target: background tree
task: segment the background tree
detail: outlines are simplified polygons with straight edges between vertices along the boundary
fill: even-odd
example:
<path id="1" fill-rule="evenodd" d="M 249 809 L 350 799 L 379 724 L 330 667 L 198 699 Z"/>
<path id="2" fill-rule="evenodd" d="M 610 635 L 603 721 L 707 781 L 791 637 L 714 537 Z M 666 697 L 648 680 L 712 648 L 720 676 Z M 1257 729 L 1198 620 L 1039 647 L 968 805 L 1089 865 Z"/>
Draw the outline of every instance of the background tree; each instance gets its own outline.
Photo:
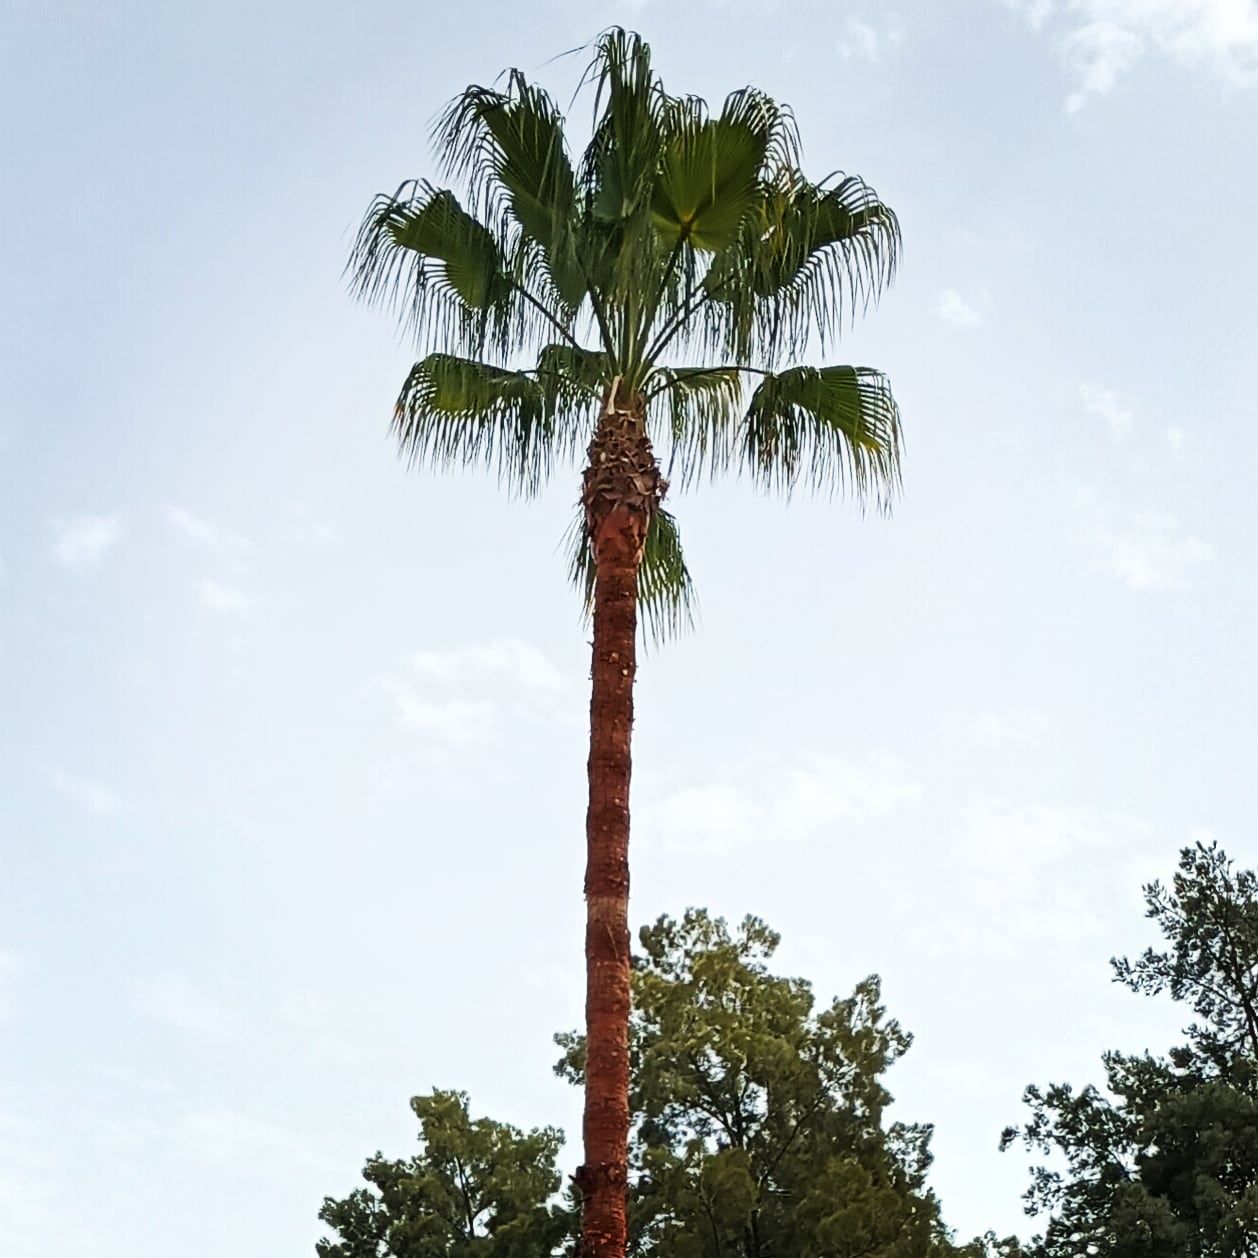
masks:
<path id="1" fill-rule="evenodd" d="M 673 1258 L 917 1258 L 955 1253 L 940 1219 L 938 1203 L 926 1185 L 931 1128 L 886 1121 L 885 1073 L 912 1043 L 910 1035 L 884 1013 L 877 977 L 866 978 L 850 996 L 817 1010 L 809 983 L 772 974 L 767 967 L 780 938 L 760 920 L 748 917 L 735 932 L 703 911 L 689 911 L 681 921 L 663 918 L 640 934 L 644 954 L 635 959 L 633 1022 L 634 1189 L 630 1213 L 632 1254 Z M 581 1080 L 584 1052 L 582 1036 L 559 1036 L 564 1055 L 557 1070 L 575 1083 Z"/>
<path id="2" fill-rule="evenodd" d="M 561 1184 L 557 1161 L 563 1135 L 551 1127 L 524 1132 L 486 1118 L 470 1119 L 466 1094 L 438 1091 L 412 1099 L 411 1106 L 420 1123 L 420 1152 L 409 1160 L 390 1160 L 377 1153 L 363 1168 L 366 1185 L 343 1199 L 326 1198 L 318 1218 L 339 1234 L 336 1241 L 323 1240 L 315 1247 L 319 1258 L 544 1258 L 573 1232 L 573 1215 L 551 1201 Z"/>
<path id="3" fill-rule="evenodd" d="M 930 1127 L 886 1122 L 885 1071 L 908 1049 L 910 1037 L 882 1008 L 877 978 L 865 979 L 850 997 L 817 1009 L 808 983 L 768 971 L 778 938 L 764 923 L 749 917 L 736 932 L 702 912 L 689 912 L 680 922 L 664 918 L 641 933 L 644 952 L 634 963 L 633 1126 L 629 1252 L 637 1258 L 1010 1258 L 1017 1248 L 989 1237 L 958 1249 L 949 1239 L 928 1186 Z M 533 1258 L 576 1252 L 578 1212 L 559 1204 L 554 1170 L 558 1136 L 549 1129 L 524 1135 L 485 1120 L 469 1125 L 465 1100 L 454 1093 L 414 1102 L 424 1126 L 424 1153 L 409 1163 L 371 1159 L 364 1172 L 370 1186 L 340 1201 L 327 1199 L 320 1217 L 341 1234 L 339 1243 L 323 1242 L 319 1258 L 499 1258 L 531 1243 Z M 576 1085 L 583 1081 L 584 1039 L 575 1033 L 557 1037 L 564 1051 L 556 1071 Z M 505 1201 L 469 1225 L 465 1180 L 477 1186 L 471 1202 Z M 445 1123 L 439 1140 L 431 1132 L 430 1103 Z"/>
<path id="4" fill-rule="evenodd" d="M 572 566 L 592 605 L 593 634 L 586 899 L 588 1065 L 583 1136 L 584 1251 L 588 1258 L 624 1258 L 627 1171 L 630 944 L 627 918 L 630 752 L 639 600 L 662 629 L 688 614 L 689 582 L 674 521 L 660 506 L 668 484 L 656 451 L 682 483 L 738 466 L 765 487 L 846 486 L 885 505 L 899 478 L 899 418 L 887 381 L 864 367 L 791 365 L 814 338 L 824 352 L 847 316 L 892 277 L 900 239 L 895 216 L 859 178 L 836 176 L 814 183 L 801 172 L 795 126 L 788 109 L 751 87 L 730 94 L 715 117 L 698 97 L 667 94 L 641 38 L 615 29 L 599 39 L 587 78 L 595 98 L 592 136 L 576 160 L 568 149 L 563 115 L 551 97 L 512 70 L 501 88 L 469 87 L 447 110 L 435 133 L 444 174 L 464 184 L 465 196 L 418 181 L 376 199 L 365 218 L 350 265 L 360 295 L 394 303 L 428 352 L 408 375 L 396 404 L 394 430 L 407 457 L 437 464 L 488 464 L 516 490 L 535 491 L 556 463 L 587 450 Z"/>
<path id="5" fill-rule="evenodd" d="M 1144 888 L 1148 913 L 1167 941 L 1162 951 L 1151 947 L 1138 960 L 1114 959 L 1115 980 L 1149 996 L 1165 993 L 1189 1006 L 1199 1019 L 1185 1029 L 1186 1041 L 1163 1058 L 1110 1052 L 1103 1057 L 1106 1085 L 1075 1090 L 1067 1083 L 1026 1089 L 1032 1119 L 1021 1129 L 1009 1128 L 1001 1141 L 1006 1148 L 1019 1139 L 1054 1162 L 1036 1166 L 1026 1198 L 1029 1213 L 1049 1215 L 1046 1231 L 1029 1252 L 1049 1258 L 1086 1254 L 1106 1258 L 1249 1258 L 1258 1253 L 1258 930 L 1258 880 L 1252 871 L 1237 871 L 1217 845 L 1184 849 L 1170 890 L 1155 882 Z"/>

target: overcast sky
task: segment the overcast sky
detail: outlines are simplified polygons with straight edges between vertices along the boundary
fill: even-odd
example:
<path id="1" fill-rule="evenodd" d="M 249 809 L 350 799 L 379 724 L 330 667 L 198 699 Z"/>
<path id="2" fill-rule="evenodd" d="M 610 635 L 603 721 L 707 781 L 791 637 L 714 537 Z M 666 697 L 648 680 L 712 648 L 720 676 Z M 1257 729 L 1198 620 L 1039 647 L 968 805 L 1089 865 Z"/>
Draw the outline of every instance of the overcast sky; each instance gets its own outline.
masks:
<path id="1" fill-rule="evenodd" d="M 634 805 L 634 921 L 694 905 L 764 916 L 785 935 L 780 962 L 828 998 L 879 971 L 888 1007 L 918 1038 L 890 1079 L 898 1117 L 936 1122 L 934 1185 L 959 1232 L 1020 1229 L 1025 1159 L 995 1149 L 1028 1081 L 1097 1078 L 1102 1049 L 1165 1049 L 1183 1018 L 1111 985 L 1106 958 L 1146 943 L 1138 884 L 1171 872 L 1179 846 L 1208 833 L 1253 865 L 1256 515 L 1258 7 L 1253 0 L 778 0 L 411 4 L 229 0 L 215 5 L 7 0 L 0 13 L 0 1247 L 5 1257 L 260 1258 L 310 1254 L 321 1196 L 350 1190 L 366 1154 L 412 1148 L 408 1096 L 436 1085 L 467 1088 L 478 1113 L 578 1130 L 579 1098 L 551 1075 L 552 1033 L 580 1022 L 586 641 L 559 547 L 577 496 L 572 472 L 536 503 L 507 502 L 488 476 L 421 477 L 399 465 L 386 433 L 390 406 L 410 358 L 385 315 L 353 305 L 339 276 L 353 229 L 371 194 L 432 171 L 428 123 L 451 94 L 517 64 L 569 99 L 583 60 L 553 57 L 620 21 L 643 30 L 671 89 L 710 98 L 751 81 L 795 106 L 811 172 L 858 171 L 900 212 L 906 253 L 899 282 L 839 353 L 890 373 L 908 434 L 904 497 L 889 521 L 805 496 L 786 506 L 735 482 L 674 499 L 703 611 L 696 633 L 649 656 L 640 673 Z"/>

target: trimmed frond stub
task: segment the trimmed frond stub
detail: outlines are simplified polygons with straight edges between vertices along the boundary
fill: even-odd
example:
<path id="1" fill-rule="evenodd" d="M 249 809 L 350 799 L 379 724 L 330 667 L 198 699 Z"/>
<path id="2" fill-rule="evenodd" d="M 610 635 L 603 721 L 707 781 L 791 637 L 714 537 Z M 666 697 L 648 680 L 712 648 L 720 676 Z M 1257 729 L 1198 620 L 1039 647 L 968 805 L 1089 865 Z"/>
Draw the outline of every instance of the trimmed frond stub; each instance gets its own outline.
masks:
<path id="1" fill-rule="evenodd" d="M 865 367 L 800 367 L 765 377 L 752 395 L 739 437 L 741 465 L 760 485 L 789 492 L 801 480 L 814 489 L 849 491 L 863 503 L 872 499 L 880 509 L 887 509 L 899 488 L 901 443 L 899 412 L 885 375 Z"/>
<path id="2" fill-rule="evenodd" d="M 661 642 L 693 626 L 698 603 L 693 581 L 686 565 L 676 520 L 669 512 L 660 509 L 652 517 L 638 574 L 637 589 L 645 633 L 651 639 Z M 578 518 L 568 533 L 570 580 L 582 594 L 587 617 L 592 612 L 596 572 L 593 552 L 583 519 Z"/>

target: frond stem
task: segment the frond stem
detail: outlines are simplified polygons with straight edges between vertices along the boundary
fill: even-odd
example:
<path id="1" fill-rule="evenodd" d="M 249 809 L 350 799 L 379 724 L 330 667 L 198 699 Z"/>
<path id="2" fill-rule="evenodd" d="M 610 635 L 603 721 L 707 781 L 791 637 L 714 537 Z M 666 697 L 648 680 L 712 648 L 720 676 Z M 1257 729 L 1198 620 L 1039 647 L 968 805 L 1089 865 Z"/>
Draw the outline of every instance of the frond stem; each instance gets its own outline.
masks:
<path id="1" fill-rule="evenodd" d="M 568 343 L 574 348 L 581 350 L 581 346 L 568 329 L 531 293 L 522 285 L 510 279 L 511 287 L 544 316 Z"/>
<path id="2" fill-rule="evenodd" d="M 646 394 L 644 400 L 648 402 L 663 392 L 698 377 L 729 372 L 748 372 L 767 377 L 774 373 L 763 369 L 743 364 L 727 364 L 725 365 L 704 368 L 682 369 L 674 372 L 674 378 L 666 381 Z"/>
<path id="3" fill-rule="evenodd" d="M 604 349 L 610 360 L 614 363 L 616 356 L 614 342 L 605 313 L 600 305 L 598 295 L 589 269 L 583 256 L 578 255 L 578 261 L 580 265 L 587 292 L 590 298 L 592 310 L 603 340 Z"/>
<path id="4" fill-rule="evenodd" d="M 648 350 L 643 361 L 653 363 L 655 359 L 666 347 L 682 324 L 702 307 L 708 301 L 715 297 L 724 285 L 719 283 L 713 289 L 703 290 L 698 300 L 694 301 L 696 289 L 692 288 L 686 297 L 681 310 L 667 322 Z"/>
<path id="5" fill-rule="evenodd" d="M 645 340 L 655 319 L 672 275 L 680 256 L 685 240 L 684 235 L 679 235 L 667 258 L 659 286 L 642 322 L 642 336 Z"/>

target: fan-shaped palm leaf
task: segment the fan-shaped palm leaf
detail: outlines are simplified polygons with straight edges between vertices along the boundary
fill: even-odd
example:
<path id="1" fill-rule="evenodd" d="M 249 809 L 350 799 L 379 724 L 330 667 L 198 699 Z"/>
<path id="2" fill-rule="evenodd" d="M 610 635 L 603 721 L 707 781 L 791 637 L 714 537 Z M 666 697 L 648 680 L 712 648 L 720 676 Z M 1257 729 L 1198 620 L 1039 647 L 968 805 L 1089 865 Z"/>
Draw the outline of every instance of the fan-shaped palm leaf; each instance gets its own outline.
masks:
<path id="1" fill-rule="evenodd" d="M 798 367 L 765 378 L 752 395 L 740 436 L 741 463 L 758 483 L 789 492 L 801 479 L 819 489 L 850 488 L 863 498 L 870 494 L 885 508 L 900 480 L 900 415 L 885 375 L 865 367 Z"/>

